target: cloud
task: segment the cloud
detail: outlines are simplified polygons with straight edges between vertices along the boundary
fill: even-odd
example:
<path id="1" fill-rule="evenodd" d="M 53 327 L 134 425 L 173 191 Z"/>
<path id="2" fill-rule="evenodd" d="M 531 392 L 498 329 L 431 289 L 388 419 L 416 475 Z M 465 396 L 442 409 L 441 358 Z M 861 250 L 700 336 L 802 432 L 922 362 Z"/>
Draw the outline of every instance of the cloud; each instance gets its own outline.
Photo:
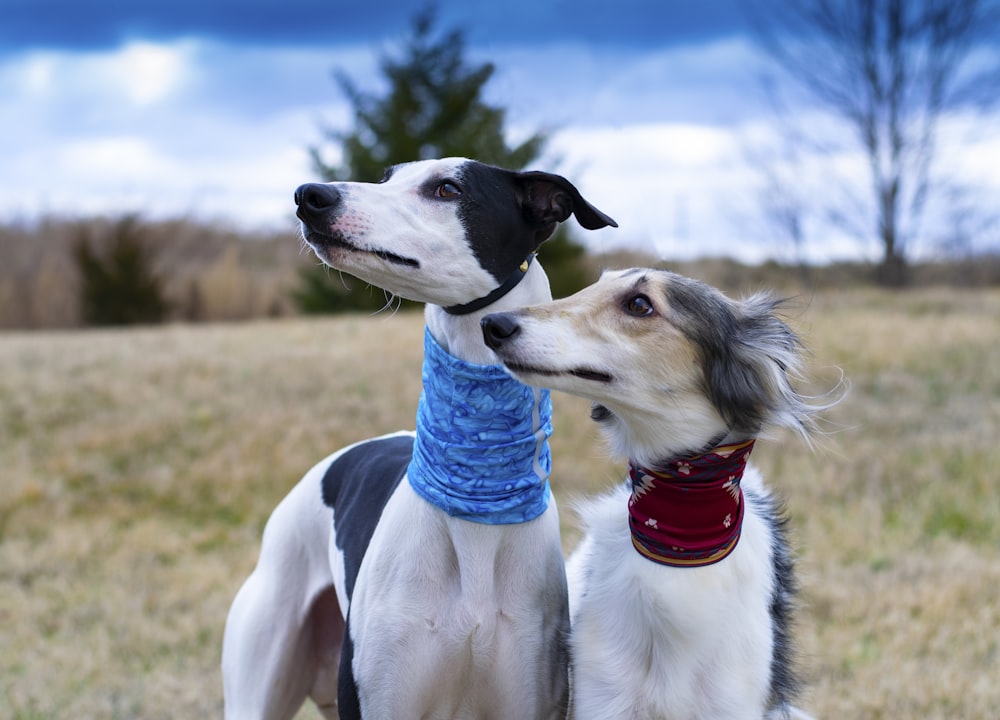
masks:
<path id="1" fill-rule="evenodd" d="M 190 45 L 159 46 L 147 43 L 135 43 L 109 53 L 34 52 L 7 60 L 0 65 L 0 88 L 6 101 L 1 112 L 23 131 L 36 136 L 44 133 L 46 137 L 72 136 L 94 131 L 117 130 L 137 121 L 154 105 L 166 105 L 196 71 L 190 57 Z"/>
<path id="2" fill-rule="evenodd" d="M 648 123 L 676 122 L 729 125 L 764 113 L 757 89 L 757 74 L 762 59 L 746 39 L 734 38 L 699 45 L 642 49 L 569 43 L 492 48 L 489 52 L 474 49 L 470 55 L 477 62 L 493 61 L 498 69 L 486 92 L 489 100 L 509 109 L 510 119 L 531 118 L 535 123 L 557 127 L 618 126 Z"/>
<path id="3" fill-rule="evenodd" d="M 754 177 L 740 164 L 735 130 L 674 123 L 659 123 L 634 126 L 566 129 L 555 138 L 553 151 L 564 159 L 563 173 L 573 180 L 590 201 L 619 221 L 620 229 L 607 229 L 579 237 L 594 250 L 605 251 L 624 246 L 641 249 L 660 257 L 685 258 L 708 255 L 729 255 L 748 260 L 760 259 L 758 249 L 745 242 L 733 247 L 734 226 L 728 209 L 732 199 L 748 192 Z"/>
<path id="4" fill-rule="evenodd" d="M 119 84 L 126 95 L 135 105 L 147 105 L 167 98 L 182 81 L 181 74 L 189 68 L 182 53 L 174 49 L 145 42 L 129 44 L 120 53 L 114 67 L 107 70 L 112 82 Z"/>
<path id="5" fill-rule="evenodd" d="M 0 134 L 0 151 L 5 167 L 0 177 L 0 218 L 31 216 L 47 212 L 69 214 L 138 212 L 155 216 L 190 214 L 237 223 L 242 227 L 287 223 L 289 198 L 296 185 L 313 178 L 306 148 L 321 141 L 320 121 L 341 125 L 348 121 L 348 110 L 330 77 L 331 66 L 351 67 L 363 80 L 375 74 L 375 59 L 370 51 L 347 47 L 336 53 L 294 49 L 231 48 L 187 39 L 169 44 L 131 43 L 110 51 L 78 53 L 37 51 L 0 61 L 0 124 L 14 131 Z"/>
<path id="6" fill-rule="evenodd" d="M 346 71 L 363 89 L 381 89 L 377 46 L 353 45 L 329 49 L 228 44 L 190 38 L 168 42 L 130 42 L 111 50 L 80 52 L 38 50 L 0 58 L 0 126 L 11 129 L 0 135 L 0 220 L 46 213 L 73 214 L 137 212 L 154 216 L 187 215 L 251 228 L 293 226 L 290 194 L 299 183 L 315 179 L 306 148 L 322 143 L 320 125 L 348 128 L 352 112 L 331 78 L 334 67 Z M 752 46 L 738 38 L 705 44 L 641 50 L 567 42 L 469 49 L 474 62 L 495 61 L 498 71 L 487 88 L 487 100 L 507 109 L 507 125 L 514 140 L 543 128 L 553 131 L 550 149 L 536 167 L 558 171 L 577 183 L 586 196 L 620 223 L 621 229 L 578 234 L 595 250 L 630 245 L 670 258 L 725 254 L 747 260 L 792 257 L 788 245 L 760 217 L 761 176 L 745 151 L 749 137 L 779 160 L 784 139 L 765 120 L 752 87 L 757 56 Z M 947 138 L 965 136 L 965 143 L 942 143 L 949 172 L 978 184 L 984 193 L 1000 194 L 1000 180 L 995 169 L 996 133 L 985 132 L 972 146 L 968 141 L 969 128 L 957 121 Z M 795 190 L 819 196 L 830 191 L 819 157 L 805 157 Z M 841 235 L 829 234 L 816 244 L 826 258 L 858 255 L 858 243 Z M 847 152 L 838 159 L 846 177 L 860 188 L 866 183 L 863 158 Z M 830 120 L 811 116 L 814 128 Z"/>
<path id="7" fill-rule="evenodd" d="M 132 43 L 113 51 L 85 53 L 32 53 L 0 70 L 0 87 L 12 100 L 0 114 L 7 123 L 26 128 L 27 137 L 0 139 L 0 148 L 14 173 L 0 196 L 0 214 L 123 212 L 201 214 L 247 226 L 255 223 L 280 224 L 288 218 L 287 197 L 296 184 L 312 178 L 306 148 L 320 141 L 319 121 L 345 128 L 351 115 L 331 78 L 332 67 L 344 68 L 364 88 L 379 82 L 376 51 L 359 47 L 342 48 L 336 53 L 304 49 L 236 47 L 188 40 L 166 44 Z M 684 233 L 721 234 L 693 225 L 715 198 L 714 187 L 725 187 L 735 177 L 725 166 L 733 140 L 713 127 L 677 121 L 671 95 L 678 83 L 653 83 L 671 65 L 695 66 L 693 51 L 663 52 L 644 57 L 621 51 L 594 54 L 579 46 L 514 51 L 497 59 L 499 71 L 491 100 L 510 107 L 507 118 L 529 133 L 551 116 L 548 107 L 560 107 L 567 122 L 554 136 L 552 155 L 562 157 L 555 169 L 580 168 L 615 204 L 626 209 L 629 231 L 661 246 L 675 235 L 685 247 Z M 534 75 L 539 62 L 545 67 L 569 63 L 579 71 L 571 84 L 562 88 L 557 75 Z M 745 52 L 741 46 L 720 44 L 706 52 L 708 65 Z M 707 107 L 709 96 L 696 72 L 690 93 L 706 92 L 699 107 Z M 546 107 L 529 107 L 524 102 L 545 95 Z"/>

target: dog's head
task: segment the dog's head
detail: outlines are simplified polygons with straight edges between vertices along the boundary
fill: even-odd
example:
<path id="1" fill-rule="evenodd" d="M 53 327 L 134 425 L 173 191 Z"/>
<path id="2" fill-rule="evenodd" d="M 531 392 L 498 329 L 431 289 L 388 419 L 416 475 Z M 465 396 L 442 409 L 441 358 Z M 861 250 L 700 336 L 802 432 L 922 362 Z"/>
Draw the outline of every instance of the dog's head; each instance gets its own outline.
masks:
<path id="1" fill-rule="evenodd" d="M 468 303 L 484 296 L 503 284 L 532 253 L 554 232 L 556 225 L 572 215 L 588 230 L 617 224 L 588 203 L 565 177 L 541 172 L 514 172 L 459 158 L 412 162 L 390 168 L 380 183 L 341 182 L 303 185 L 294 192 L 304 238 L 323 262 L 403 297 L 446 307 Z"/>
<path id="2" fill-rule="evenodd" d="M 812 408 L 790 382 L 800 373 L 800 340 L 775 313 L 780 302 L 761 294 L 737 302 L 704 283 L 664 271 L 636 269 L 605 273 L 597 283 L 566 299 L 513 312 L 488 315 L 483 321 L 484 339 L 510 371 L 522 381 L 582 396 L 595 402 L 593 416 L 607 431 L 615 454 L 651 463 L 681 452 L 698 450 L 724 436 L 753 437 L 770 425 L 786 426 L 806 434 L 813 428 Z"/>

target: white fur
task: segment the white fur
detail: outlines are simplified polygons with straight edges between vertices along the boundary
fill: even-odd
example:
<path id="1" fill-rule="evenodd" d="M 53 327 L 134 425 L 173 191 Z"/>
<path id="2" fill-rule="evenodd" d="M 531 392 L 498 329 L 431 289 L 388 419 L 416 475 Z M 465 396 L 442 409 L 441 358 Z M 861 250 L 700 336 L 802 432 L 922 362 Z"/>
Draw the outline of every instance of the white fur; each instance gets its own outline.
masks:
<path id="1" fill-rule="evenodd" d="M 580 506 L 586 537 L 567 563 L 572 623 L 573 691 L 574 717 L 580 720 L 661 718 L 673 720 L 762 718 L 767 696 L 771 642 L 768 603 L 773 587 L 770 559 L 771 528 L 754 512 L 754 496 L 747 492 L 744 525 L 738 546 L 724 562 L 697 568 L 674 568 L 654 564 L 637 553 L 631 543 L 626 509 L 630 491 L 624 484 L 611 493 Z M 744 490 L 763 491 L 759 474 L 751 466 L 744 477 Z"/>
<path id="2" fill-rule="evenodd" d="M 355 668 L 374 671 L 359 688 L 366 718 L 400 718 L 559 717 L 557 680 L 547 666 L 553 644 L 560 640 L 551 630 L 559 627 L 559 605 L 548 598 L 553 577 L 561 579 L 562 559 L 551 543 L 559 531 L 558 513 L 553 503 L 541 517 L 516 527 L 484 525 L 451 518 L 420 500 L 405 481 L 388 503 L 357 580 L 354 601 Z"/>
<path id="3" fill-rule="evenodd" d="M 519 525 L 483 525 L 450 517 L 419 498 L 404 478 L 385 508 L 357 577 L 351 608 L 355 674 L 364 717 L 380 719 L 415 718 L 558 718 L 565 712 L 567 670 L 563 654 L 556 651 L 564 643 L 566 591 L 557 509 L 554 500 L 539 518 Z M 315 465 L 276 508 L 265 528 L 258 564 L 236 596 L 226 624 L 222 661 L 227 719 L 291 718 L 308 695 L 326 717 L 335 717 L 339 655 L 348 607 L 342 586 L 344 571 L 329 508 L 322 503 L 320 484 L 324 471 L 343 450 Z M 453 203 L 435 202 L 420 190 L 429 179 L 453 173 L 466 161 L 453 159 L 401 165 L 386 184 L 339 183 L 349 208 L 337 222 L 356 249 L 328 248 L 320 254 L 327 263 L 408 298 L 427 302 L 426 321 L 432 335 L 450 354 L 474 363 L 496 363 L 495 356 L 483 343 L 479 322 L 486 312 L 551 300 L 547 278 L 537 262 L 520 284 L 486 310 L 458 317 L 439 308 L 486 295 L 498 282 L 475 261 Z M 382 260 L 376 252 L 389 252 L 419 261 L 419 268 Z"/>
<path id="4" fill-rule="evenodd" d="M 709 382 L 730 383 L 725 391 L 739 393 L 751 376 L 760 385 L 745 394 L 759 405 L 763 425 L 785 425 L 804 432 L 810 427 L 809 409 L 787 381 L 798 369 L 795 335 L 771 315 L 774 304 L 761 295 L 739 303 L 711 288 L 663 271 L 635 269 L 604 274 L 599 282 L 569 298 L 485 319 L 484 336 L 513 374 L 524 381 L 586 397 L 599 405 L 596 417 L 614 455 L 649 465 L 700 449 L 712 442 L 737 442 L 756 436 L 763 426 L 751 431 L 731 425 L 709 391 Z M 773 562 L 778 532 L 770 499 L 757 470 L 749 465 L 742 481 L 745 503 L 742 533 L 733 553 L 715 564 L 699 567 L 673 567 L 650 561 L 635 551 L 628 526 L 629 485 L 580 505 L 584 537 L 566 564 L 571 618 L 572 709 L 575 720 L 756 720 L 806 716 L 784 702 L 772 703 L 772 655 L 775 650 L 775 624 L 770 608 L 779 580 Z M 705 328 L 734 328 L 732 337 L 702 339 Z M 714 351 L 722 361 L 708 372 Z M 742 318 L 754 319 L 738 330 Z M 740 419 L 759 417 L 745 412 Z"/>
<path id="5" fill-rule="evenodd" d="M 379 256 L 335 249 L 321 257 L 325 262 L 377 286 L 406 298 L 446 307 L 467 301 L 471 290 L 474 297 L 484 296 L 496 286 L 496 280 L 477 263 L 464 239 L 465 231 L 456 215 L 454 204 L 429 202 L 421 194 L 421 184 L 432 176 L 453 174 L 466 160 L 450 158 L 398 165 L 390 181 L 383 183 L 337 183 L 343 190 L 348 211 L 338 220 L 338 226 L 349 240 L 362 247 L 383 250 L 420 260 L 420 268 L 404 267 L 384 262 Z"/>

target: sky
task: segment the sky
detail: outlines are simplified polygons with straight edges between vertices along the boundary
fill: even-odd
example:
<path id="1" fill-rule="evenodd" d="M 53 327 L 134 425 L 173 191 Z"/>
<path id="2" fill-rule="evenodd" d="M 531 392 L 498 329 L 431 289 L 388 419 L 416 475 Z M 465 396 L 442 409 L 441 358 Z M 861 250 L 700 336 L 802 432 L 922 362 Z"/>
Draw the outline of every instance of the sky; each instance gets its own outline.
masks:
<path id="1" fill-rule="evenodd" d="M 296 229 L 292 192 L 300 183 L 316 180 L 307 149 L 321 146 L 328 160 L 336 159 L 336 148 L 324 144 L 322 127 L 350 129 L 351 109 L 333 79 L 334 71 L 344 72 L 366 91 L 385 87 L 377 67 L 380 57 L 397 49 L 423 2 L 315 0 L 149 0 L 128 4 L 103 0 L 0 0 L 0 222 L 30 222 L 42 216 L 138 213 L 148 218 L 182 217 L 230 225 L 239 230 Z M 619 221 L 620 228 L 576 235 L 596 251 L 630 247 L 669 259 L 725 255 L 748 261 L 793 259 L 791 245 L 762 218 L 758 200 L 763 181 L 756 161 L 775 134 L 761 90 L 764 61 L 755 45 L 741 0 L 666 1 L 662 0 L 470 0 L 438 3 L 438 28 L 464 31 L 469 62 L 494 62 L 497 71 L 486 88 L 486 100 L 507 109 L 507 128 L 513 141 L 542 128 L 552 133 L 548 150 L 534 167 L 563 173 L 597 206 Z M 1000 139 L 981 134 L 952 165 L 982 188 L 1000 194 Z M 875 256 L 872 242 L 828 232 L 807 248 L 811 260 Z M 823 192 L 823 170 L 806 162 L 801 187 Z M 847 156 L 841 163 L 863 181 L 863 161 Z"/>

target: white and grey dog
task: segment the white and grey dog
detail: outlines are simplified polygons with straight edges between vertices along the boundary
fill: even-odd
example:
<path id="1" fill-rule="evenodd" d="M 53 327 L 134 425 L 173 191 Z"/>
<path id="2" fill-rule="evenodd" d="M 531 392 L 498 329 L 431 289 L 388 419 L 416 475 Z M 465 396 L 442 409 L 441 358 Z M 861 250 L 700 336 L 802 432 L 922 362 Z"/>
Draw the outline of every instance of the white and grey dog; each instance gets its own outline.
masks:
<path id="1" fill-rule="evenodd" d="M 567 598 L 557 510 L 548 490 L 549 395 L 512 380 L 483 342 L 479 321 L 485 313 L 551 300 L 548 281 L 533 253 L 571 213 L 585 229 L 615 225 L 562 177 L 542 172 L 512 172 L 461 158 L 406 163 L 390 169 L 380 183 L 305 184 L 294 194 L 305 239 L 324 262 L 405 298 L 427 303 L 423 392 L 415 430 L 364 441 L 335 453 L 314 466 L 275 509 L 265 528 L 258 564 L 235 598 L 226 624 L 222 662 L 227 719 L 290 718 L 309 696 L 327 717 L 354 718 L 562 718 L 567 698 Z"/>
<path id="2" fill-rule="evenodd" d="M 816 409 L 791 386 L 800 369 L 800 340 L 774 313 L 778 303 L 763 294 L 735 302 L 708 285 L 664 271 L 634 269 L 604 274 L 597 284 L 561 301 L 485 317 L 484 338 L 514 375 L 527 383 L 565 391 L 594 401 L 592 415 L 604 432 L 615 455 L 630 460 L 630 480 L 609 495 L 583 506 L 586 535 L 567 563 L 572 625 L 571 650 L 573 714 L 579 720 L 721 720 L 806 717 L 790 705 L 797 687 L 789 627 L 796 587 L 783 516 L 760 476 L 746 461 L 757 437 L 770 426 L 786 426 L 808 436 Z"/>

